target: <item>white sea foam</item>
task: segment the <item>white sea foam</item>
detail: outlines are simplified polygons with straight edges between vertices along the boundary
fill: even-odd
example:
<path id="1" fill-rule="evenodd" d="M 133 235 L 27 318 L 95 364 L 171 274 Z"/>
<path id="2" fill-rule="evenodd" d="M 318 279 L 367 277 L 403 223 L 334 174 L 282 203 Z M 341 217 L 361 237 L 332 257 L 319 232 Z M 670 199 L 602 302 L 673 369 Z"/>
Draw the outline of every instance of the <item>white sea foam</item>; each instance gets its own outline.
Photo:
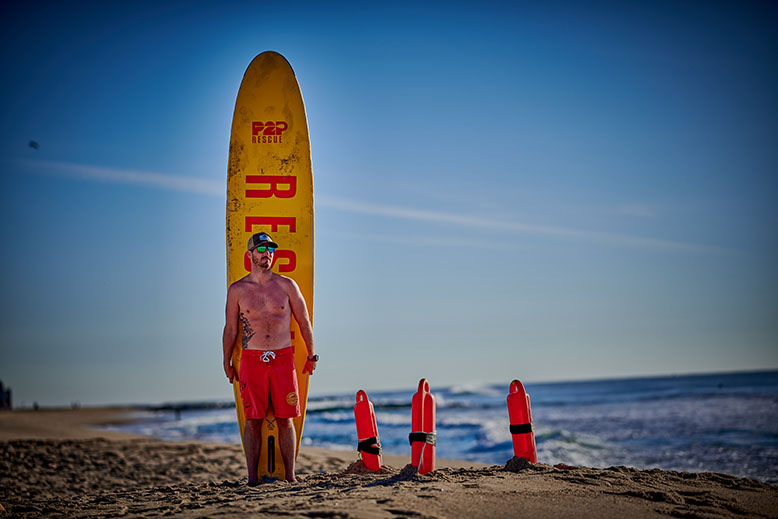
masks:
<path id="1" fill-rule="evenodd" d="M 351 413 L 343 411 L 334 411 L 330 412 L 326 412 L 318 414 L 321 420 L 332 422 L 349 422 L 349 423 L 354 421 L 354 416 L 353 412 Z"/>
<path id="2" fill-rule="evenodd" d="M 449 389 L 449 393 L 452 395 L 476 395 L 492 397 L 501 396 L 503 393 L 498 390 L 495 386 L 481 383 L 469 383 L 465 384 L 454 386 Z M 507 391 L 505 393 L 507 396 Z"/>
<path id="3" fill-rule="evenodd" d="M 509 427 L 509 423 L 505 420 L 499 419 L 485 420 L 481 424 L 482 437 L 481 442 L 487 446 L 491 446 L 512 441 L 512 436 Z"/>
<path id="4" fill-rule="evenodd" d="M 378 412 L 376 414 L 376 420 L 379 425 L 404 426 L 410 426 L 411 422 L 411 414 L 409 409 L 407 413 Z"/>

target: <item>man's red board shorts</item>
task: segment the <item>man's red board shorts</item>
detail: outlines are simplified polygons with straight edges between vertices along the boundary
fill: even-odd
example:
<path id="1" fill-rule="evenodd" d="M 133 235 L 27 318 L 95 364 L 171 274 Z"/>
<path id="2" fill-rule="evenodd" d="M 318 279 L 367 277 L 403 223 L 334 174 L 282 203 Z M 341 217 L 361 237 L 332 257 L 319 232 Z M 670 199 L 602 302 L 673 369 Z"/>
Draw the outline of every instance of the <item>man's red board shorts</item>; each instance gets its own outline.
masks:
<path id="1" fill-rule="evenodd" d="M 244 405 L 244 415 L 246 419 L 262 419 L 266 416 L 270 396 L 274 413 L 277 418 L 292 418 L 300 416 L 299 394 L 293 346 L 277 350 L 264 350 L 246 349 L 242 350 L 239 376 L 241 397 Z"/>

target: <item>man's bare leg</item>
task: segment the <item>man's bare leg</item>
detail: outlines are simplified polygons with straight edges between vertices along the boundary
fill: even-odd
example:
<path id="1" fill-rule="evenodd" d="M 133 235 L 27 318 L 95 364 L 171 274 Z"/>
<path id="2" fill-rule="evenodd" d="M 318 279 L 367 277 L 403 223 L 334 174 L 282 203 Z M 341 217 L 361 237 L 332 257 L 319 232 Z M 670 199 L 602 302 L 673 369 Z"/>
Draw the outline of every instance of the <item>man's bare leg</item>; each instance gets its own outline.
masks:
<path id="1" fill-rule="evenodd" d="M 293 424 L 293 419 L 289 418 L 277 418 L 277 423 L 279 427 L 279 443 L 284 463 L 286 474 L 286 481 L 291 482 L 296 482 L 295 471 L 295 461 L 296 445 L 297 441 L 296 436 L 296 431 Z"/>
<path id="2" fill-rule="evenodd" d="M 248 486 L 255 486 L 259 484 L 258 473 L 258 464 L 260 455 L 262 438 L 261 433 L 262 419 L 247 419 L 244 428 L 244 442 L 248 474 Z"/>

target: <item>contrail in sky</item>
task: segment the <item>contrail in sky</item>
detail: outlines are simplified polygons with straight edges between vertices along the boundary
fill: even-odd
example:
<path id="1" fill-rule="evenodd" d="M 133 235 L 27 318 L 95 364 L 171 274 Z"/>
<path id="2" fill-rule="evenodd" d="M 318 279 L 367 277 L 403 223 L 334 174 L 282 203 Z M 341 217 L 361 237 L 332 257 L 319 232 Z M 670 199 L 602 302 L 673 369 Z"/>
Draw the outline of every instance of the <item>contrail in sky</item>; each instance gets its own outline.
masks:
<path id="1" fill-rule="evenodd" d="M 430 222 L 475 228 L 487 231 L 500 231 L 506 233 L 543 235 L 627 247 L 702 253 L 729 254 L 735 251 L 691 243 L 640 237 L 624 234 L 577 229 L 568 227 L 539 225 L 442 211 L 434 211 L 361 202 L 323 194 L 315 197 L 317 206 L 340 211 L 414 221 Z M 152 172 L 102 167 L 62 162 L 34 160 L 22 160 L 17 163 L 35 168 L 40 172 L 102 182 L 134 184 L 169 190 L 223 197 L 227 194 L 224 182 Z"/>
<path id="2" fill-rule="evenodd" d="M 210 195 L 226 196 L 226 184 L 210 180 L 159 173 L 76 164 L 72 163 L 35 160 L 23 160 L 18 163 L 34 167 L 40 172 L 102 182 L 144 185 L 162 189 Z"/>
<path id="3" fill-rule="evenodd" d="M 615 245 L 645 248 L 710 253 L 729 253 L 733 251 L 696 244 L 639 237 L 624 234 L 576 229 L 567 227 L 536 225 L 507 220 L 501 220 L 460 214 L 364 203 L 325 195 L 316 197 L 317 205 L 340 210 L 358 213 L 384 216 L 409 220 L 433 222 L 478 228 L 483 230 L 530 234 L 547 235 Z"/>

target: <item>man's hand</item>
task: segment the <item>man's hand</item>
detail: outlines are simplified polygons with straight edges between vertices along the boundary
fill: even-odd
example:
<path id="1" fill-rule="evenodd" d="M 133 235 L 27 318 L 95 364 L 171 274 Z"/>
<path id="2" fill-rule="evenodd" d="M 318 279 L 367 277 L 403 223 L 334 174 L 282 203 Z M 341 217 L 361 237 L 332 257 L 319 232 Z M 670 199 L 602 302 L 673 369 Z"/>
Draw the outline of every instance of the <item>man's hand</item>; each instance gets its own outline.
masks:
<path id="1" fill-rule="evenodd" d="M 224 370 L 226 375 L 229 380 L 230 383 L 233 383 L 233 380 L 239 380 L 237 372 L 231 364 L 225 364 L 224 366 Z"/>
<path id="2" fill-rule="evenodd" d="M 309 359 L 308 358 L 304 367 L 303 372 L 305 375 L 306 373 L 312 375 L 314 370 L 316 369 L 317 363 L 316 361 Z"/>

